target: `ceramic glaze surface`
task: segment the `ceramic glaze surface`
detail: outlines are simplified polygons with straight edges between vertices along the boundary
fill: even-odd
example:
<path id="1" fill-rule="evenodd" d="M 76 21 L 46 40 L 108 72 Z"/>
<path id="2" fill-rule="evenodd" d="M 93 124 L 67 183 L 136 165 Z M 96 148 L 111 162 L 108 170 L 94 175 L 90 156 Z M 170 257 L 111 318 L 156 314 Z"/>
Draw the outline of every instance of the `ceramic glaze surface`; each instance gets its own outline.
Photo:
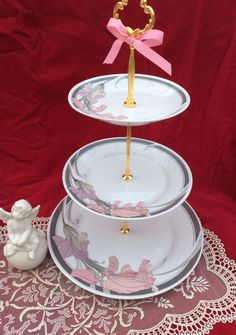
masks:
<path id="1" fill-rule="evenodd" d="M 80 83 L 73 87 L 69 93 L 68 98 L 70 106 L 78 112 L 83 114 L 100 120 L 118 125 L 131 125 L 136 126 L 151 123 L 173 117 L 183 112 L 189 106 L 190 98 L 186 90 L 172 81 L 150 75 L 136 74 L 134 84 L 134 90 L 136 105 L 134 108 L 128 108 L 123 105 L 127 97 L 127 74 L 114 74 L 105 76 L 91 78 Z"/>
<path id="2" fill-rule="evenodd" d="M 80 149 L 70 157 L 65 166 L 63 173 L 63 180 L 64 186 L 68 194 L 81 206 L 102 216 L 108 216 L 119 219 L 127 218 L 132 219 L 150 217 L 162 214 L 182 203 L 190 192 L 192 185 L 192 177 L 190 169 L 184 160 L 172 150 L 166 147 L 151 141 L 141 139 L 133 138 L 131 145 L 131 171 L 134 178 L 130 181 L 126 181 L 122 179 L 125 165 L 125 144 L 126 138 L 111 138 L 92 143 Z"/>
<path id="3" fill-rule="evenodd" d="M 0 219 L 7 224 L 8 236 L 8 240 L 3 250 L 4 254 L 8 261 L 13 267 L 23 270 L 31 269 L 39 265 L 45 258 L 47 251 L 47 243 L 43 232 L 32 228 L 32 223 L 39 211 L 40 206 L 33 208 L 29 202 L 25 199 L 17 200 L 12 207 L 10 212 L 5 211 L 4 209 L 0 208 Z"/>
<path id="4" fill-rule="evenodd" d="M 184 204 L 165 216 L 143 221 L 129 222 L 130 232 L 127 236 L 119 233 L 120 225 L 119 221 L 109 218 L 103 218 L 83 210 L 67 197 L 56 208 L 49 222 L 48 239 L 50 252 L 57 266 L 70 280 L 89 291 L 107 297 L 123 299 L 130 299 L 141 298 L 160 294 L 170 289 L 186 278 L 197 264 L 201 254 L 203 240 L 201 225 L 195 213 L 188 204 Z"/>

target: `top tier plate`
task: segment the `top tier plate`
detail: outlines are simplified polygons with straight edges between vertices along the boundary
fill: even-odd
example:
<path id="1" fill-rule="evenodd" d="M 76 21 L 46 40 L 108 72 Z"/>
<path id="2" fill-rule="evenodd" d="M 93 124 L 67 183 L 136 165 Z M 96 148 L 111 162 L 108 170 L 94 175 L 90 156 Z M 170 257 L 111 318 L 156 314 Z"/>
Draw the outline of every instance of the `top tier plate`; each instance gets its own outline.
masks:
<path id="1" fill-rule="evenodd" d="M 123 126 L 130 125 L 135 126 L 147 124 L 173 117 L 181 113 L 189 106 L 190 100 L 189 95 L 185 89 L 173 82 L 165 79 L 154 76 L 139 74 L 135 74 L 134 89 L 134 96 L 136 104 L 135 108 L 128 108 L 123 105 L 127 97 L 128 85 L 127 74 L 113 74 L 91 78 L 80 83 L 74 86 L 69 93 L 68 100 L 71 107 L 80 113 L 90 117 L 114 124 Z"/>

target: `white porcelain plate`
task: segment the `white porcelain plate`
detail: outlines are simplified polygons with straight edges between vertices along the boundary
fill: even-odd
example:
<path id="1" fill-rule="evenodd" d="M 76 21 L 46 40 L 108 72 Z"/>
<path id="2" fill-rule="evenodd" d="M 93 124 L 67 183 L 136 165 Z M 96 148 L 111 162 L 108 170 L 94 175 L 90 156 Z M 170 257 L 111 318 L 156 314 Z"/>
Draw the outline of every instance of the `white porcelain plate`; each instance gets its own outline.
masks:
<path id="1" fill-rule="evenodd" d="M 187 198 L 192 186 L 192 177 L 190 169 L 184 160 L 175 152 L 164 146 L 148 140 L 133 138 L 131 144 L 131 152 L 130 163 L 133 179 L 129 181 L 122 180 L 122 176 L 125 172 L 126 152 L 126 138 L 109 138 L 91 143 L 81 148 L 70 157 L 65 165 L 63 172 L 63 183 L 67 193 L 77 203 L 88 210 L 103 216 L 107 216 L 122 220 L 128 218 L 131 220 L 144 219 L 163 214 L 173 209 L 179 205 Z"/>
<path id="2" fill-rule="evenodd" d="M 128 108 L 123 105 L 127 97 L 128 85 L 127 74 L 113 74 L 103 76 L 95 77 L 84 81 L 74 86 L 69 93 L 68 100 L 72 108 L 81 113 L 87 116 L 118 125 L 124 125 L 131 124 L 135 126 L 142 125 L 166 119 L 177 115 L 184 111 L 189 105 L 190 99 L 189 95 L 185 89 L 173 82 L 165 79 L 154 76 L 139 74 L 135 74 L 134 87 L 134 96 L 136 104 L 135 108 Z"/>
<path id="3" fill-rule="evenodd" d="M 138 299 L 161 294 L 173 288 L 185 279 L 195 268 L 201 256 L 203 244 L 203 236 L 201 224 L 195 213 L 188 204 L 184 203 L 172 212 L 160 217 L 144 221 L 129 222 L 130 233 L 124 236 L 120 232 L 120 222 L 109 218 L 103 218 L 83 210 L 67 197 L 57 207 L 51 217 L 48 229 L 48 242 L 51 255 L 55 263 L 62 273 L 74 283 L 91 292 L 105 297 L 121 299 Z"/>

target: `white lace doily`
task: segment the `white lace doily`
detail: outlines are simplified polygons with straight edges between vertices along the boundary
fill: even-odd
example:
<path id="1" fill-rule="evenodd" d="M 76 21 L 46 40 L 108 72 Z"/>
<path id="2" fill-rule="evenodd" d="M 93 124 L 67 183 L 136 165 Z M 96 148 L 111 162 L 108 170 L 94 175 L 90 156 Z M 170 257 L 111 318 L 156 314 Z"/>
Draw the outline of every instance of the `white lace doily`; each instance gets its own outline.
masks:
<path id="1" fill-rule="evenodd" d="M 217 235 L 208 230 L 204 230 L 205 241 L 203 255 L 196 269 L 181 285 L 163 295 L 141 300 L 126 301 L 107 299 L 87 292 L 70 282 L 57 268 L 49 256 L 42 265 L 32 271 L 20 271 L 9 267 L 3 254 L 3 246 L 7 239 L 6 227 L 0 227 L 0 327 L 6 335 L 23 334 L 40 334 L 54 335 L 58 334 L 71 335 L 75 334 L 102 335 L 201 335 L 208 334 L 215 324 L 219 322 L 233 322 L 236 318 L 236 263 L 227 257 L 223 245 Z M 46 233 L 48 218 L 36 218 L 33 225 Z"/>

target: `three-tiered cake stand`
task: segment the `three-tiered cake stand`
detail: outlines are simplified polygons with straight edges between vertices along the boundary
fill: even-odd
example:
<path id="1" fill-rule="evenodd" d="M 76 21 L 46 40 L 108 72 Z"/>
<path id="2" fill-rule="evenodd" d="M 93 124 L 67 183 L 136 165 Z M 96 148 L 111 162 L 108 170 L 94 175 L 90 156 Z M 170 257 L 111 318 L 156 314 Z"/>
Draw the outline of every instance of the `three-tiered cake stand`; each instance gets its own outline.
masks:
<path id="1" fill-rule="evenodd" d="M 109 138 L 93 142 L 79 149 L 68 159 L 63 171 L 63 183 L 68 195 L 61 201 L 54 211 L 49 222 L 48 236 L 49 250 L 56 265 L 72 282 L 89 291 L 107 297 L 122 299 L 135 299 L 153 296 L 171 289 L 184 280 L 196 266 L 202 253 L 203 237 L 201 224 L 195 212 L 185 201 L 191 190 L 192 184 L 192 175 L 187 163 L 174 151 L 158 143 L 140 138 L 132 138 L 131 133 L 132 126 L 144 125 L 166 119 L 180 114 L 188 107 L 190 100 L 188 93 L 180 86 L 171 81 L 150 75 L 135 74 L 134 59 L 134 49 L 141 50 L 140 45 L 152 35 L 155 16 L 151 7 L 141 0 L 140 4 L 146 14 L 150 15 L 149 22 L 143 30 L 124 27 L 119 19 L 118 11 L 124 8 L 128 1 L 118 2 L 114 9 L 113 18 L 109 21 L 110 27 L 115 28 L 130 40 L 121 39 L 130 44 L 130 56 L 128 74 L 115 74 L 91 78 L 78 84 L 71 89 L 68 99 L 70 106 L 81 114 L 113 124 L 127 127 L 127 138 Z"/>

